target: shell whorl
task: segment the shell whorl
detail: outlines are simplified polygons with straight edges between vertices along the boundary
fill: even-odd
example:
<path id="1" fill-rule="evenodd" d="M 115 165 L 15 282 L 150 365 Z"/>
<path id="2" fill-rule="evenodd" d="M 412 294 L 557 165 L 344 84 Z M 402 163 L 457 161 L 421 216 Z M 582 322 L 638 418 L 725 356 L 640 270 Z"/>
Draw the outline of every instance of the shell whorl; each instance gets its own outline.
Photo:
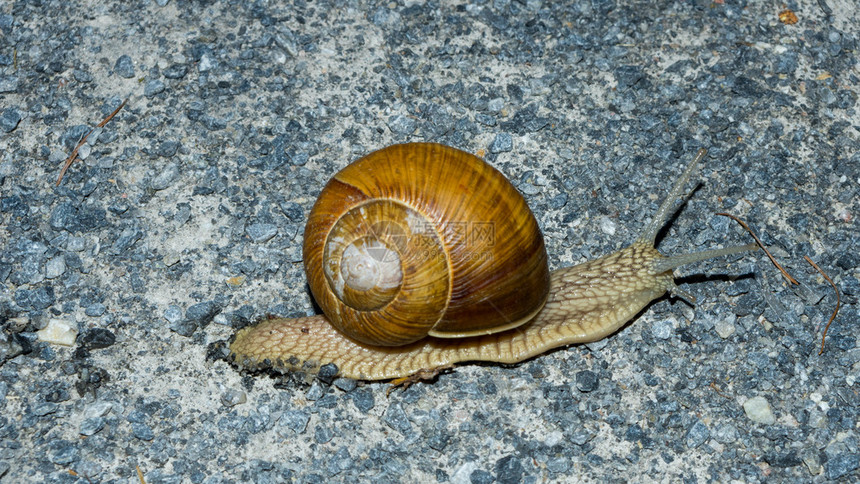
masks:
<path id="1" fill-rule="evenodd" d="M 392 346 L 409 343 L 427 334 L 442 317 L 448 304 L 451 285 L 447 256 L 438 235 L 422 215 L 402 203 L 385 199 L 375 199 L 356 205 L 343 213 L 326 236 L 322 256 L 322 267 L 327 285 L 319 305 L 333 313 L 331 318 L 339 321 L 339 328 L 349 336 L 360 341 L 368 339 L 380 344 Z"/>
<path id="2" fill-rule="evenodd" d="M 446 338 L 493 333 L 515 327 L 529 320 L 544 305 L 549 289 L 549 272 L 543 239 L 536 221 L 522 196 L 501 173 L 471 154 L 441 145 L 424 142 L 390 146 L 357 160 L 337 173 L 322 191 L 309 216 L 304 241 L 304 262 L 313 296 L 333 325 L 351 338 L 367 344 L 393 346 L 411 343 L 429 335 Z"/>

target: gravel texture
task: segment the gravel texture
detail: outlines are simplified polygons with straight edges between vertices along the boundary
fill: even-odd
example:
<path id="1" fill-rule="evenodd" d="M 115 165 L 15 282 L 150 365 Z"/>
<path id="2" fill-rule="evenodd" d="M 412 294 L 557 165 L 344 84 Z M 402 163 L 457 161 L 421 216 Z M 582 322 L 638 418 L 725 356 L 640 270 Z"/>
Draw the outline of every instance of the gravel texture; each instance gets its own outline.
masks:
<path id="1" fill-rule="evenodd" d="M 858 346 L 860 139 L 860 15 L 853 0 L 788 1 L 799 22 L 780 22 L 781 2 L 747 1 L 403 1 L 198 2 L 175 1 L 99 2 L 14 0 L 0 4 L 0 476 L 3 482 L 137 482 L 137 466 L 148 483 L 375 482 L 531 483 L 546 482 L 856 482 L 860 477 L 860 350 Z M 300 262 L 304 219 L 322 185 L 339 167 L 374 149 L 411 139 L 437 141 L 483 155 L 518 186 L 541 222 L 553 268 L 595 257 L 631 242 L 698 147 L 711 149 L 698 178 L 702 183 L 664 233 L 660 249 L 670 254 L 747 242 L 746 232 L 715 212 L 728 211 L 747 220 L 801 284 L 789 287 L 762 253 L 686 266 L 678 271 L 680 286 L 698 299 L 695 305 L 666 297 L 654 303 L 623 330 L 602 342 L 562 349 L 515 366 L 467 365 L 405 390 L 341 379 L 244 373 L 225 362 L 223 346 L 235 329 L 267 315 L 301 316 L 315 312 Z M 60 185 L 54 185 L 64 160 L 81 137 L 128 98 L 128 103 L 111 122 L 92 133 Z M 837 302 L 829 284 L 802 259 L 807 255 L 835 280 L 843 305 L 819 356 L 821 333 Z M 38 338 L 48 324 L 78 333 L 71 347 Z"/>

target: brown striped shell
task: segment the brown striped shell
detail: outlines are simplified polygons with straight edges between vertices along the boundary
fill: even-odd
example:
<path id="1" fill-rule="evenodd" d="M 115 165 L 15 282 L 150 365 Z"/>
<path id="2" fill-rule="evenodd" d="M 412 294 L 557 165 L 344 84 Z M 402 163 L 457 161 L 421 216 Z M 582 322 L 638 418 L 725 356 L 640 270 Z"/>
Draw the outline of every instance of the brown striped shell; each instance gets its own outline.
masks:
<path id="1" fill-rule="evenodd" d="M 426 337 L 455 338 L 500 332 L 527 323 L 544 305 L 549 289 L 549 274 L 545 244 L 535 219 L 522 196 L 501 173 L 474 155 L 436 143 L 411 143 L 389 146 L 355 161 L 338 172 L 323 189 L 310 214 L 304 236 L 304 261 L 312 293 L 330 322 L 344 334 L 365 344 L 388 346 L 407 344 Z"/>

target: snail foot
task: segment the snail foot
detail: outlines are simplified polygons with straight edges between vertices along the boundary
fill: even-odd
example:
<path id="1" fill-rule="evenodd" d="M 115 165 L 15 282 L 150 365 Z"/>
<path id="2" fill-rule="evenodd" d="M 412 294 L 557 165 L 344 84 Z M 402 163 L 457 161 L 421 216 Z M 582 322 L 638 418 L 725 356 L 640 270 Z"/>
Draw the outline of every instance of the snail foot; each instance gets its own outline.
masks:
<path id="1" fill-rule="evenodd" d="M 412 374 L 405 377 L 397 378 L 390 381 L 390 386 L 386 392 L 386 397 L 389 397 L 391 391 L 397 388 L 401 388 L 405 390 L 414 383 L 434 380 L 437 376 L 454 368 L 454 365 L 445 365 L 429 369 L 421 369 Z"/>

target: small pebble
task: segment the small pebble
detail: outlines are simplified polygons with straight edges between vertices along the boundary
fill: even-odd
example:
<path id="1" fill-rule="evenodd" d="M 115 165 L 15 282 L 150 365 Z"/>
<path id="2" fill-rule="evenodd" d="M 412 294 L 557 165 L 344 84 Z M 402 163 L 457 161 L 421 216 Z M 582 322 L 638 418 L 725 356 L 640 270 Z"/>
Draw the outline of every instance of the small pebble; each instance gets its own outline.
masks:
<path id="1" fill-rule="evenodd" d="M 304 211 L 299 203 L 293 202 L 283 202 L 279 204 L 281 210 L 291 221 L 296 222 L 303 220 Z"/>
<path id="2" fill-rule="evenodd" d="M 674 331 L 675 322 L 673 320 L 665 319 L 663 320 L 659 320 L 654 322 L 651 327 L 651 332 L 654 337 L 660 339 L 664 340 L 669 339 L 672 335 Z"/>
<path id="3" fill-rule="evenodd" d="M 328 426 L 318 425 L 314 431 L 314 439 L 317 443 L 322 444 L 332 441 L 331 440 L 334 436 L 334 430 Z"/>
<path id="4" fill-rule="evenodd" d="M 490 143 L 489 149 L 490 153 L 495 153 L 508 152 L 512 151 L 513 147 L 513 143 L 512 136 L 507 133 L 500 133 L 496 135 L 496 136 L 491 144 Z"/>
<path id="5" fill-rule="evenodd" d="M 84 414 L 86 418 L 90 418 L 103 417 L 109 413 L 113 407 L 112 403 L 105 401 L 98 401 L 86 407 Z"/>
<path id="6" fill-rule="evenodd" d="M 492 474 L 486 470 L 480 469 L 474 469 L 469 476 L 469 482 L 472 484 L 492 484 L 495 480 Z"/>
<path id="7" fill-rule="evenodd" d="M 158 94 L 165 90 L 165 85 L 163 81 L 156 79 L 147 82 L 144 88 L 144 96 L 148 98 L 153 97 Z"/>
<path id="8" fill-rule="evenodd" d="M 715 323 L 714 328 L 716 332 L 722 339 L 726 339 L 736 332 L 736 327 L 734 321 L 736 321 L 736 316 L 732 314 L 730 318 L 722 318 L 718 319 Z"/>
<path id="9" fill-rule="evenodd" d="M 168 158 L 174 156 L 177 152 L 181 146 L 181 142 L 174 140 L 165 140 L 159 144 L 156 150 L 156 154 L 160 156 Z"/>
<path id="10" fill-rule="evenodd" d="M 825 467 L 826 477 L 831 480 L 835 480 L 840 479 L 852 473 L 860 467 L 860 453 L 844 453 L 835 456 L 826 462 Z"/>
<path id="11" fill-rule="evenodd" d="M 103 328 L 93 328 L 87 330 L 81 335 L 79 343 L 83 347 L 89 350 L 102 349 L 112 346 L 116 341 L 116 335 L 110 330 Z"/>
<path id="12" fill-rule="evenodd" d="M 400 135 L 409 135 L 415 131 L 417 124 L 413 118 L 408 116 L 398 114 L 390 117 L 387 122 L 389 129 L 394 133 Z"/>
<path id="13" fill-rule="evenodd" d="M 37 336 L 39 340 L 47 343 L 65 346 L 73 346 L 77 337 L 78 333 L 76 326 L 67 321 L 58 319 L 50 319 L 46 327 L 36 332 Z"/>
<path id="14" fill-rule="evenodd" d="M 765 397 L 757 396 L 747 400 L 743 405 L 744 411 L 749 419 L 757 423 L 768 425 L 774 424 L 776 420 L 768 401 Z"/>
<path id="15" fill-rule="evenodd" d="M 487 107 L 488 111 L 495 113 L 499 112 L 504 108 L 505 104 L 505 99 L 500 97 L 492 99 L 488 101 Z"/>
<path id="16" fill-rule="evenodd" d="M 597 373 L 589 370 L 583 370 L 575 374 L 575 382 L 577 389 L 585 393 L 597 390 L 599 386 L 599 377 Z"/>
<path id="17" fill-rule="evenodd" d="M 632 87 L 646 76 L 641 66 L 635 65 L 626 65 L 617 68 L 614 73 L 619 89 Z"/>
<path id="18" fill-rule="evenodd" d="M 801 457 L 808 470 L 810 474 L 815 475 L 820 474 L 823 470 L 820 460 L 819 453 L 815 450 L 811 449 L 807 449 L 802 453 Z"/>
<path id="19" fill-rule="evenodd" d="M 210 53 L 206 52 L 200 58 L 198 65 L 198 71 L 202 73 L 210 71 L 218 67 L 218 63 L 216 59 Z"/>
<path id="20" fill-rule="evenodd" d="M 289 410 L 282 415 L 279 422 L 280 426 L 285 427 L 291 430 L 293 434 L 300 434 L 304 432 L 310 420 L 310 414 L 302 410 Z"/>
<path id="21" fill-rule="evenodd" d="M 213 301 L 207 301 L 198 303 L 191 306 L 186 310 L 185 317 L 187 320 L 192 321 L 200 325 L 208 324 L 221 310 L 221 307 Z"/>
<path id="22" fill-rule="evenodd" d="M 91 436 L 103 429 L 105 425 L 105 419 L 101 417 L 95 417 L 86 419 L 82 422 L 79 431 L 80 434 L 86 436 Z"/>
<path id="23" fill-rule="evenodd" d="M 412 432 L 412 426 L 402 407 L 399 403 L 394 403 L 389 406 L 383 417 L 383 421 L 391 428 L 398 431 L 402 434 L 407 435 Z"/>
<path id="24" fill-rule="evenodd" d="M 110 252 L 113 254 L 126 254 L 131 247 L 139 240 L 143 233 L 135 227 L 126 227 L 120 234 L 111 247 Z"/>
<path id="25" fill-rule="evenodd" d="M 355 406 L 360 412 L 366 413 L 374 407 L 375 403 L 375 399 L 373 393 L 364 389 L 356 389 L 350 393 Z"/>
<path id="26" fill-rule="evenodd" d="M 155 437 L 153 430 L 147 425 L 143 423 L 132 423 L 132 432 L 135 437 L 141 440 L 146 441 L 152 441 Z"/>
<path id="27" fill-rule="evenodd" d="M 828 422 L 827 417 L 825 413 L 818 409 L 812 409 L 809 414 L 808 421 L 809 427 L 821 429 L 826 427 Z"/>
<path id="28" fill-rule="evenodd" d="M 179 166 L 175 163 L 169 163 L 150 183 L 150 187 L 154 190 L 163 190 L 169 187 L 178 176 L 179 174 Z"/>
<path id="29" fill-rule="evenodd" d="M 563 208 L 566 204 L 568 200 L 568 194 L 565 192 L 561 192 L 549 200 L 548 205 L 552 209 L 557 210 Z"/>
<path id="30" fill-rule="evenodd" d="M 188 71 L 187 65 L 183 64 L 174 64 L 165 69 L 163 72 L 164 77 L 168 79 L 179 79 L 184 78 Z"/>
<path id="31" fill-rule="evenodd" d="M 106 311 L 106 305 L 99 303 L 94 303 L 94 304 L 87 306 L 85 310 L 85 315 L 92 317 L 97 317 L 103 315 Z"/>
<path id="32" fill-rule="evenodd" d="M 59 256 L 49 259 L 46 265 L 46 273 L 45 277 L 49 279 L 54 279 L 64 274 L 66 270 L 66 266 L 65 259 L 61 254 Z"/>
<path id="33" fill-rule="evenodd" d="M 164 311 L 163 316 L 168 322 L 172 323 L 176 323 L 182 319 L 182 310 L 179 306 L 171 305 Z"/>
<path id="34" fill-rule="evenodd" d="M 228 407 L 232 407 L 236 405 L 242 404 L 247 402 L 247 395 L 244 391 L 232 389 L 225 391 L 221 396 L 221 400 L 222 404 Z"/>
<path id="35" fill-rule="evenodd" d="M 269 241 L 277 234 L 278 230 L 277 226 L 273 224 L 263 223 L 256 223 L 246 226 L 245 231 L 254 243 L 263 243 Z"/>
<path id="36" fill-rule="evenodd" d="M 11 93 L 16 91 L 18 87 L 18 78 L 13 76 L 0 76 L 0 93 Z"/>
<path id="37" fill-rule="evenodd" d="M 0 130 L 8 133 L 14 130 L 18 125 L 22 118 L 21 114 L 17 109 L 13 108 L 6 108 L 0 115 Z"/>
<path id="38" fill-rule="evenodd" d="M 63 440 L 53 440 L 48 446 L 47 456 L 51 463 L 61 466 L 67 466 L 78 460 L 79 456 L 79 452 L 73 443 Z"/>
<path id="39" fill-rule="evenodd" d="M 686 438 L 686 443 L 689 448 L 696 448 L 706 442 L 710 437 L 710 432 L 707 426 L 700 420 L 696 420 L 692 427 L 688 430 Z"/>
<path id="40" fill-rule="evenodd" d="M 35 406 L 32 410 L 32 414 L 39 416 L 44 416 L 52 414 L 56 412 L 60 405 L 52 402 L 44 402 Z"/>
<path id="41" fill-rule="evenodd" d="M 518 483 L 522 481 L 524 469 L 520 459 L 512 455 L 508 455 L 496 461 L 494 468 L 497 482 L 502 483 Z"/>
<path id="42" fill-rule="evenodd" d="M 135 73 L 134 65 L 132 60 L 130 56 L 126 55 L 121 55 L 117 60 L 114 66 L 115 72 L 121 77 L 126 78 L 130 78 L 134 77 Z"/>
<path id="43" fill-rule="evenodd" d="M 617 223 L 607 217 L 603 216 L 599 218 L 599 228 L 601 232 L 607 235 L 614 235 L 617 231 Z"/>

